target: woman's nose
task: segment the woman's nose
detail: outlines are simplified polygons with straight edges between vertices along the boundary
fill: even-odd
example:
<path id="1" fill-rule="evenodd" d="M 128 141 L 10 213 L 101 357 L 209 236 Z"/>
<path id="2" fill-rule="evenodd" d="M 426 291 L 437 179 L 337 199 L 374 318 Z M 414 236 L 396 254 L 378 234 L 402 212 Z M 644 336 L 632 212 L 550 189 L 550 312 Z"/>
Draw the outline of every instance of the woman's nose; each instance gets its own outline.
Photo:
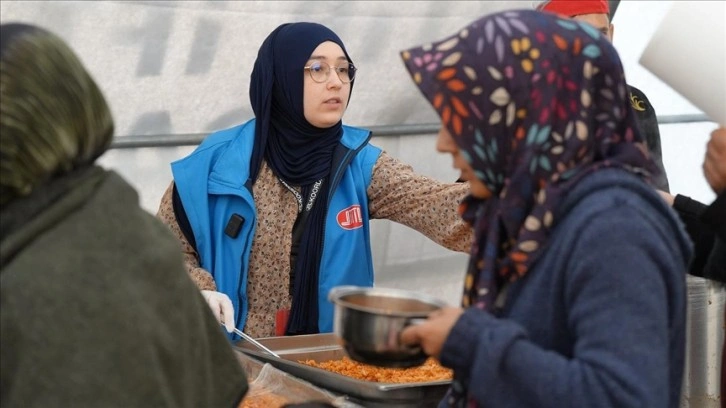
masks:
<path id="1" fill-rule="evenodd" d="M 340 79 L 336 71 L 332 69 L 331 69 L 328 76 L 327 81 L 327 86 L 330 88 L 338 88 L 342 87 L 343 83 Z"/>
<path id="2" fill-rule="evenodd" d="M 451 135 L 443 125 L 438 134 L 436 144 L 436 148 L 438 152 L 445 153 L 455 153 L 458 151 L 458 147 L 455 142 Z"/>

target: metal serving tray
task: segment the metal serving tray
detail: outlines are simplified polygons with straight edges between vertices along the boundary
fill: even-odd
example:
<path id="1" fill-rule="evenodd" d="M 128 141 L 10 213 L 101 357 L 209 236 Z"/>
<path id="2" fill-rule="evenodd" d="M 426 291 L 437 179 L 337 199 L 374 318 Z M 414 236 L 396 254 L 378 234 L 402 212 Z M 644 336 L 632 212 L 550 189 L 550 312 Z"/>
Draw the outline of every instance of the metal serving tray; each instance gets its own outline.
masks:
<path id="1" fill-rule="evenodd" d="M 299 360 L 312 360 L 319 362 L 340 359 L 346 354 L 332 333 L 296 336 L 261 338 L 257 340 L 280 356 L 280 359 L 261 351 L 245 341 L 237 343 L 236 348 L 248 355 L 268 363 L 281 370 L 336 393 L 344 394 L 354 402 L 369 407 L 435 407 L 443 397 L 450 384 L 451 380 L 446 380 L 430 382 L 397 384 L 363 381 L 300 363 Z"/>

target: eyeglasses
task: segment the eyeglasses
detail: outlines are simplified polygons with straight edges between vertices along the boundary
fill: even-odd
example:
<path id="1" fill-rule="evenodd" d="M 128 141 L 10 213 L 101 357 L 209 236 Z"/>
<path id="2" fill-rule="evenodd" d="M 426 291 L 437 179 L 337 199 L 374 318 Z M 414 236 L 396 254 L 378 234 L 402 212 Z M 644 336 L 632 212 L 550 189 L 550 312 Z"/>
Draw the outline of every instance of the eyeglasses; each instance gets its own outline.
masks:
<path id="1" fill-rule="evenodd" d="M 316 61 L 303 68 L 309 72 L 311 77 L 315 82 L 320 83 L 326 82 L 328 79 L 330 74 L 331 68 L 334 69 L 339 79 L 344 83 L 349 83 L 353 81 L 357 70 L 356 69 L 353 64 L 344 62 L 342 66 L 331 67 L 329 64 L 321 61 Z"/>

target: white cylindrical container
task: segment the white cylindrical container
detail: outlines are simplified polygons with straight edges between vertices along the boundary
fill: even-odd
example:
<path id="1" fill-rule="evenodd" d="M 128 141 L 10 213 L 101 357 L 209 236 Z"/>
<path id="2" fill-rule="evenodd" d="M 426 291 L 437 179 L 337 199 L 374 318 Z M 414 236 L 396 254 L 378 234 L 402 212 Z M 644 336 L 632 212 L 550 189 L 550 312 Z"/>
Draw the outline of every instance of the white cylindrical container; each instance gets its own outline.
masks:
<path id="1" fill-rule="evenodd" d="M 686 340 L 686 354 L 681 403 L 680 408 L 721 408 L 720 393 L 722 356 L 724 339 L 726 308 L 726 286 L 718 282 L 693 276 L 687 275 L 688 300 Z"/>

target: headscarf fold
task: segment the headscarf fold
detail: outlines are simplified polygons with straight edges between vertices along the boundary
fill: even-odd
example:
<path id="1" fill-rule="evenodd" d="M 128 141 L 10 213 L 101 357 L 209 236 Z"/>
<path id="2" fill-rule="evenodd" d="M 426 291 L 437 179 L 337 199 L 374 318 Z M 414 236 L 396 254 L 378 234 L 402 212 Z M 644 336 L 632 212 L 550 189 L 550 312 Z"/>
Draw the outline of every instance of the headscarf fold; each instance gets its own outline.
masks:
<path id="1" fill-rule="evenodd" d="M 0 26 L 0 169 L 0 206 L 4 207 L 15 199 L 30 195 L 33 191 L 54 180 L 82 168 L 89 167 L 110 145 L 113 133 L 113 123 L 110 111 L 100 90 L 73 51 L 57 36 L 38 27 L 16 23 L 10 23 Z"/>
<path id="2" fill-rule="evenodd" d="M 622 65 L 616 52 L 608 40 L 590 25 L 531 10 L 501 12 L 480 18 L 454 35 L 437 42 L 402 52 L 405 64 L 418 87 L 436 110 L 477 177 L 493 194 L 490 199 L 480 200 L 470 196 L 461 204 L 460 213 L 475 227 L 475 237 L 465 284 L 463 304 L 491 310 L 503 285 L 524 276 L 546 249 L 552 231 L 558 223 L 556 210 L 569 191 L 585 176 L 606 167 L 621 168 L 648 179 L 655 169 L 636 126 L 634 113 L 631 109 Z"/>
<path id="3" fill-rule="evenodd" d="M 327 199 L 330 191 L 329 178 L 333 155 L 342 135 L 342 121 L 328 128 L 319 128 L 312 125 L 305 119 L 303 105 L 304 75 L 308 75 L 303 69 L 316 47 L 326 41 L 332 41 L 341 47 L 348 61 L 352 63 L 343 43 L 337 35 L 326 27 L 315 23 L 302 22 L 284 24 L 276 28 L 262 44 L 251 76 L 250 98 L 256 119 L 255 138 L 250 167 L 250 177 L 253 184 L 257 177 L 263 160 L 267 161 L 275 175 L 289 184 L 302 187 L 302 196 L 306 201 L 316 181 L 323 180 L 315 204 L 307 218 L 300 241 L 299 253 L 295 263 L 291 311 L 286 334 L 318 333 L 318 278 L 323 242 L 325 213 L 327 209 Z"/>

